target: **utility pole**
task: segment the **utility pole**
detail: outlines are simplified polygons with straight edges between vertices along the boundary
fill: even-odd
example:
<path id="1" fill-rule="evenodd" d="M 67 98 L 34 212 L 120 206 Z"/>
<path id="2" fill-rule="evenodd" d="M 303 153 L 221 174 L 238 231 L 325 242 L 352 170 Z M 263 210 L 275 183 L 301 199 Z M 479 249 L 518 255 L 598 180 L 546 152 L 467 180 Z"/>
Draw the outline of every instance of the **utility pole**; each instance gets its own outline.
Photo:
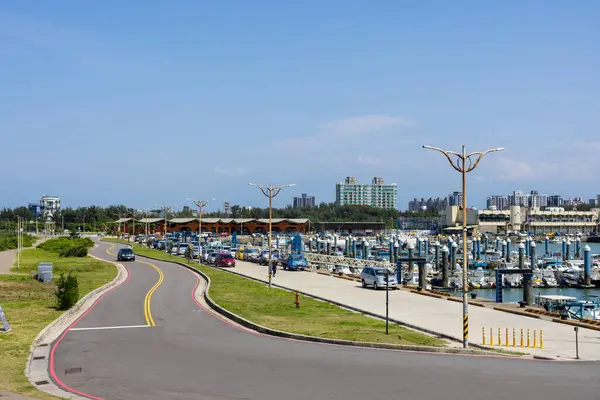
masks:
<path id="1" fill-rule="evenodd" d="M 282 189 L 289 187 L 295 186 L 295 184 L 291 184 L 278 186 L 273 187 L 270 183 L 269 186 L 263 185 L 257 185 L 249 182 L 249 186 L 253 186 L 258 187 L 265 196 L 269 198 L 269 234 L 268 238 L 269 254 L 268 273 L 268 277 L 269 287 L 271 287 L 272 277 L 272 199 L 278 195 Z"/>
<path id="2" fill-rule="evenodd" d="M 466 148 L 463 144 L 461 154 L 455 152 L 443 150 L 439 148 L 424 145 L 423 148 L 440 152 L 446 156 L 449 162 L 454 169 L 462 174 L 462 206 L 463 228 L 463 319 L 463 347 L 468 348 L 468 286 L 468 262 L 467 239 L 467 212 L 466 173 L 470 172 L 476 168 L 483 156 L 489 153 L 505 150 L 502 148 L 491 149 L 483 152 L 477 152 L 466 154 Z M 477 156 L 474 160 L 470 158 Z M 454 161 L 453 157 L 457 158 Z"/>

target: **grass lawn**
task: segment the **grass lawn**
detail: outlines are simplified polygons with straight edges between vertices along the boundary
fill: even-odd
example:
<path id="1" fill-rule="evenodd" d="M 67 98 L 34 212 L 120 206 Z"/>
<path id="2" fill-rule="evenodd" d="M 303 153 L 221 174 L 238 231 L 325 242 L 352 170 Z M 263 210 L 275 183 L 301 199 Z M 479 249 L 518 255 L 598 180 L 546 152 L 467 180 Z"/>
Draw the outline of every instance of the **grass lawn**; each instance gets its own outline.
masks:
<path id="1" fill-rule="evenodd" d="M 0 388 L 41 399 L 56 399 L 56 397 L 41 392 L 31 385 L 23 373 L 29 356 L 30 347 L 34 339 L 41 330 L 63 313 L 55 309 L 56 303 L 54 293 L 56 288 L 54 284 L 43 284 L 33 280 L 29 275 L 0 275 L 0 303 L 12 328 L 8 334 L 0 334 Z M 72 269 L 78 278 L 80 297 L 114 279 L 117 274 L 117 268 L 112 264 L 96 260 L 90 257 L 77 258 L 79 257 L 61 258 L 56 254 L 37 249 L 23 249 L 20 273 L 29 274 L 30 271 L 37 271 L 37 266 L 40 261 L 48 261 L 54 264 L 54 277 Z"/>
<path id="2" fill-rule="evenodd" d="M 301 308 L 295 307 L 295 294 L 276 288 L 269 289 L 267 285 L 222 270 L 199 265 L 198 269 L 210 277 L 212 282 L 209 291 L 211 298 L 221 306 L 251 321 L 270 328 L 299 334 L 357 341 L 414 345 L 443 346 L 445 342 L 436 338 L 393 324 L 389 325 L 389 335 L 385 335 L 385 322 L 304 296 L 300 296 Z M 145 255 L 167 261 L 185 261 L 180 257 L 169 256 L 163 252 L 135 245 L 133 250 L 141 256 Z M 128 242 L 121 240 L 109 240 L 109 241 Z"/>

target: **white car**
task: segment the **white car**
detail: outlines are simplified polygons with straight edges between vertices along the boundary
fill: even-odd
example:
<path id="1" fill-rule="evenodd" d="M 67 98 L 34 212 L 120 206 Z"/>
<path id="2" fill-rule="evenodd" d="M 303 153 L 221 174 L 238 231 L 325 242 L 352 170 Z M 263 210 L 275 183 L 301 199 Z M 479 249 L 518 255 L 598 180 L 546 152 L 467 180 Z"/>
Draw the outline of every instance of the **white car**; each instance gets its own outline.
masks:
<path id="1" fill-rule="evenodd" d="M 181 256 L 185 256 L 187 250 L 189 246 L 189 244 L 187 243 L 180 243 L 178 247 L 178 252 L 177 254 Z"/>

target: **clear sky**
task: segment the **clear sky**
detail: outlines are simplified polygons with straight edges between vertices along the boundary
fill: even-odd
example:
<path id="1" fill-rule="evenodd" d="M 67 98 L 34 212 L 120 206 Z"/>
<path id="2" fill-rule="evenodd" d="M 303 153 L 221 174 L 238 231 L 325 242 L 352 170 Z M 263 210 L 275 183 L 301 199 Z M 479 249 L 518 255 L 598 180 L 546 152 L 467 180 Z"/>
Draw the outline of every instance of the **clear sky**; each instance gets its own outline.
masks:
<path id="1" fill-rule="evenodd" d="M 247 182 L 298 185 L 282 192 L 273 204 L 283 206 L 302 193 L 316 196 L 318 202 L 335 200 L 335 183 L 350 174 L 367 183 L 376 175 L 398 184 L 399 207 L 404 210 L 412 197 L 444 196 L 460 187 L 460 177 L 441 155 L 421 149 L 423 143 L 458 151 L 463 143 L 472 151 L 505 146 L 505 152 L 488 155 L 469 177 L 469 205 L 484 206 L 487 194 L 506 194 L 514 189 L 589 198 L 600 192 L 598 168 L 600 149 L 600 2 L 536 0 L 476 1 L 229 0 L 199 1 L 4 1 L 0 2 L 0 130 L 2 149 L 0 160 L 0 206 L 15 206 L 38 200 L 42 194 L 59 195 L 66 206 L 121 204 L 141 208 L 167 203 L 178 208 L 189 203 L 186 198 L 216 198 L 214 209 L 224 202 L 264 207 L 267 199 Z"/>

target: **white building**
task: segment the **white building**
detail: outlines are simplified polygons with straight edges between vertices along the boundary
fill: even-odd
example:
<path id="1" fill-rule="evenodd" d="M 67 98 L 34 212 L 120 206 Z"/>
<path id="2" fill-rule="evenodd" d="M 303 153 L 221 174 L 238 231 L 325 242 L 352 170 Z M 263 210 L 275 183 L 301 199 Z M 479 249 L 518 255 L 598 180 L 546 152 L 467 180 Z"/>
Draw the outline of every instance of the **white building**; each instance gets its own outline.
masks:
<path id="1" fill-rule="evenodd" d="M 383 178 L 379 177 L 374 177 L 371 184 L 360 184 L 355 177 L 346 177 L 345 181 L 336 183 L 336 203 L 339 205 L 364 205 L 381 208 L 397 208 L 397 184 L 385 184 Z"/>
<path id="2" fill-rule="evenodd" d="M 561 207 L 550 207 L 542 211 L 538 209 L 529 209 L 527 217 L 527 222 L 525 226 L 526 231 L 536 234 L 560 233 L 563 234 L 576 234 L 578 233 L 587 234 L 595 231 L 598 225 L 599 209 L 593 209 L 590 211 L 566 211 Z"/>
<path id="3" fill-rule="evenodd" d="M 481 233 L 499 233 L 503 234 L 511 232 L 520 232 L 523 224 L 526 208 L 512 205 L 509 209 L 501 210 L 488 209 L 479 211 L 478 218 L 478 228 Z"/>
<path id="4" fill-rule="evenodd" d="M 60 212 L 60 197 L 50 196 L 44 195 L 40 200 L 40 210 L 44 220 L 49 221 L 53 221 L 58 213 Z"/>

